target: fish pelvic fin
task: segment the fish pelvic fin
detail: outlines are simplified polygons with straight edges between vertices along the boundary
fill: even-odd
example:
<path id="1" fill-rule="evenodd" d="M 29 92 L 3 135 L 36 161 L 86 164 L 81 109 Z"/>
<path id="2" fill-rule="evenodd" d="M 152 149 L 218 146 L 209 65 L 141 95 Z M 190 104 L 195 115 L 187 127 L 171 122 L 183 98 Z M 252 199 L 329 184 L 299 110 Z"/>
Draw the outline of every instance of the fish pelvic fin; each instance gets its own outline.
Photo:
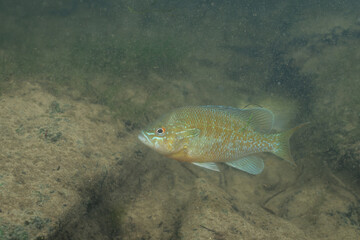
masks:
<path id="1" fill-rule="evenodd" d="M 296 166 L 296 164 L 292 157 L 290 149 L 290 145 L 289 141 L 294 132 L 308 124 L 310 123 L 308 122 L 299 125 L 293 128 L 282 133 L 279 133 L 278 148 L 273 151 L 272 153 L 288 162 L 293 165 Z"/>

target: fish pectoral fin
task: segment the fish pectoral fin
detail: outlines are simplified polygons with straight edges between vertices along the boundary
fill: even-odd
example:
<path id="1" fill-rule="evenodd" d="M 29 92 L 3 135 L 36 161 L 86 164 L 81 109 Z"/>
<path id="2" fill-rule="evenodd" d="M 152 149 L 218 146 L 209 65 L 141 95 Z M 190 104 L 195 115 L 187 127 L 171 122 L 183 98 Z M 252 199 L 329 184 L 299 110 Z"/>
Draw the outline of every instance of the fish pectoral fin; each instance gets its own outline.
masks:
<path id="1" fill-rule="evenodd" d="M 249 156 L 241 158 L 241 159 L 229 162 L 226 162 L 224 163 L 232 167 L 246 172 L 250 174 L 256 175 L 261 173 L 263 171 L 264 167 L 264 163 L 262 159 L 258 157 L 254 156 Z"/>
<path id="2" fill-rule="evenodd" d="M 220 172 L 220 171 L 216 164 L 212 162 L 207 162 L 203 163 L 193 162 L 194 165 L 205 168 L 211 170 L 215 171 Z"/>

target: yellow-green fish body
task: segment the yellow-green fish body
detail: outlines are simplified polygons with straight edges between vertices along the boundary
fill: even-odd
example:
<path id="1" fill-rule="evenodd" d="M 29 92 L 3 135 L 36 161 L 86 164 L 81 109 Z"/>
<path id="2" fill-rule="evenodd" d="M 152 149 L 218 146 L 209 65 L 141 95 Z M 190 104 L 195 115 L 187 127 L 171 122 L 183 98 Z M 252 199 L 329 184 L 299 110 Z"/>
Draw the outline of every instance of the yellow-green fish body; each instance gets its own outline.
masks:
<path id="1" fill-rule="evenodd" d="M 294 164 L 290 154 L 289 143 L 289 139 L 293 132 L 300 126 L 283 133 L 270 134 L 274 117 L 271 111 L 263 108 L 241 109 L 218 106 L 196 106 L 194 107 L 185 107 L 177 109 L 165 115 L 153 123 L 139 134 L 139 139 L 145 144 L 166 156 L 181 161 L 190 162 L 202 167 L 217 171 L 220 171 L 214 162 L 223 162 L 230 166 L 247 172 L 251 174 L 258 174 L 263 170 L 264 166 L 263 160 L 256 155 L 256 153 L 266 152 L 270 152 Z"/>

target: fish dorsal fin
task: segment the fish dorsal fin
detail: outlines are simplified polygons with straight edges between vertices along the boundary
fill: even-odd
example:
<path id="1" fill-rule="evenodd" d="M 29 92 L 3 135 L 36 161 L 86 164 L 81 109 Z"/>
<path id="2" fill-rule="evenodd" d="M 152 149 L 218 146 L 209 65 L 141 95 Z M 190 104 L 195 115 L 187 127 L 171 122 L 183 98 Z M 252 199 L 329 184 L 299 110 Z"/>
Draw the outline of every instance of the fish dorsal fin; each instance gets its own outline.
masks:
<path id="1" fill-rule="evenodd" d="M 258 157 L 254 156 L 249 156 L 241 158 L 241 159 L 230 162 L 225 162 L 225 164 L 237 169 L 244 171 L 250 174 L 255 175 L 259 174 L 263 171 L 264 167 L 264 163 L 262 159 Z"/>
<path id="2" fill-rule="evenodd" d="M 222 111 L 228 113 L 235 117 L 237 117 L 243 121 L 245 121 L 247 125 L 251 126 L 255 131 L 263 133 L 267 133 L 270 132 L 273 126 L 274 120 L 274 114 L 269 110 L 265 108 L 261 108 L 241 109 L 231 107 L 219 106 L 204 106 L 204 108 L 215 109 L 213 110 Z"/>

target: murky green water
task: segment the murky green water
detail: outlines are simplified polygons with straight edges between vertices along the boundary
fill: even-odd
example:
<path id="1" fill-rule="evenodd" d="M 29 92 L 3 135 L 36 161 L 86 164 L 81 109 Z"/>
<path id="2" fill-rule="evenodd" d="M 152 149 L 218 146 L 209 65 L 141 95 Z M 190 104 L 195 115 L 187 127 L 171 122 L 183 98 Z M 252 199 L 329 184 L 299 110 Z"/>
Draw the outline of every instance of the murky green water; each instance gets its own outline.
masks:
<path id="1" fill-rule="evenodd" d="M 359 205 L 360 149 L 359 135 L 360 89 L 360 3 L 356 1 L 253 1 L 97 0 L 19 1 L 0 1 L 0 164 L 0 239 L 330 239 L 359 239 L 360 210 Z M 220 105 L 241 108 L 266 107 L 275 113 L 274 131 L 282 131 L 308 121 L 310 125 L 295 134 L 291 140 L 292 154 L 297 164 L 295 168 L 273 156 L 264 154 L 265 171 L 256 177 L 219 164 L 221 172 L 217 173 L 166 158 L 142 145 L 137 139 L 138 132 L 150 122 L 174 108 L 192 105 Z"/>

